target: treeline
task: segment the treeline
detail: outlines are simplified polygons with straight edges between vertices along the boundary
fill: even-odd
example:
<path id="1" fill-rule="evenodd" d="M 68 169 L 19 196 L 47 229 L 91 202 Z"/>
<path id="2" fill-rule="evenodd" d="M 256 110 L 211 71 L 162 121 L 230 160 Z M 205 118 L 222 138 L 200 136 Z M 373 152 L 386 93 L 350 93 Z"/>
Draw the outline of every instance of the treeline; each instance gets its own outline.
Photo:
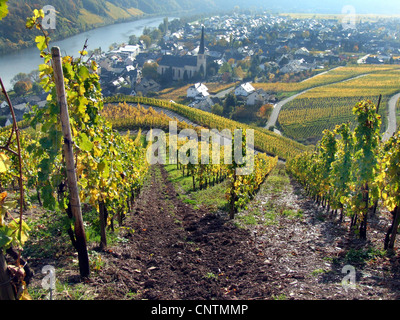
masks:
<path id="1" fill-rule="evenodd" d="M 204 2 L 199 0 L 190 1 L 186 0 L 166 0 L 161 2 L 153 0 L 72 0 L 65 1 L 59 0 L 54 0 L 50 2 L 43 0 L 9 0 L 7 3 L 9 10 L 9 14 L 1 21 L 0 28 L 0 54 L 28 47 L 33 46 L 35 34 L 26 30 L 25 25 L 26 20 L 31 14 L 34 9 L 41 9 L 46 5 L 52 5 L 57 11 L 56 29 L 51 31 L 50 37 L 54 40 L 61 39 L 99 26 L 136 18 L 144 14 L 147 15 L 168 13 L 211 9 L 215 7 L 214 1 L 208 1 Z"/>

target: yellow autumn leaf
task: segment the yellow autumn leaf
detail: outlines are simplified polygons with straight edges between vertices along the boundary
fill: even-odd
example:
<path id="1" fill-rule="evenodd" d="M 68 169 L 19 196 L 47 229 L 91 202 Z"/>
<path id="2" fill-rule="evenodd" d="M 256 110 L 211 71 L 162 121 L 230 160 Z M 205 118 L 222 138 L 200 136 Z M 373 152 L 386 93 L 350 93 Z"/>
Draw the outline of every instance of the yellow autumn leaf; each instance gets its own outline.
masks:
<path id="1" fill-rule="evenodd" d="M 19 298 L 19 300 L 32 300 L 32 297 L 29 295 L 27 286 L 25 282 L 26 281 L 22 281 L 23 291 Z"/>
<path id="2" fill-rule="evenodd" d="M 0 153 L 0 173 L 3 173 L 8 171 L 11 165 L 11 162 L 7 155 L 4 153 Z"/>

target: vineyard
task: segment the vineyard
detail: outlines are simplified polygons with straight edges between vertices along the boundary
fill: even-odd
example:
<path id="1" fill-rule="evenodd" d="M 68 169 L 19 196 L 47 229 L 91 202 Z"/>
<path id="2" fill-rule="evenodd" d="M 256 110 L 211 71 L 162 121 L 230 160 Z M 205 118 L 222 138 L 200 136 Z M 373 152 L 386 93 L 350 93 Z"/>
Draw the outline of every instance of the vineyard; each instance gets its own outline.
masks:
<path id="1" fill-rule="evenodd" d="M 283 83 L 285 82 L 267 83 L 255 83 L 254 86 L 257 89 L 264 89 L 265 91 L 294 93 L 300 92 L 311 88 L 329 85 L 366 74 L 398 70 L 399 66 L 387 65 L 360 65 L 356 66 L 346 66 L 333 69 L 301 82 Z"/>
<path id="2" fill-rule="evenodd" d="M 312 153 L 305 153 L 291 160 L 288 165 L 288 169 L 304 186 L 310 196 L 314 198 L 317 203 L 322 203 L 329 211 L 340 212 L 340 222 L 346 215 L 351 217 L 350 228 L 364 240 L 367 236 L 367 225 L 369 216 L 375 214 L 379 204 L 390 212 L 393 218 L 392 225 L 388 228 L 384 242 L 384 249 L 393 249 L 396 236 L 399 216 L 398 179 L 399 134 L 398 132 L 386 142 L 381 142 L 381 117 L 377 112 L 377 107 L 370 101 L 361 101 L 352 109 L 356 124 L 353 131 L 347 122 L 339 125 L 333 130 L 324 130 L 323 136 L 316 150 Z"/>
<path id="3" fill-rule="evenodd" d="M 391 66 L 351 68 L 339 68 L 296 85 L 302 87 L 321 85 L 295 100 L 282 111 L 281 126 L 298 140 L 322 136 L 314 149 L 264 129 L 250 126 L 171 101 L 146 97 L 119 96 L 103 99 L 96 63 L 88 57 L 85 44 L 77 57 L 61 56 L 60 48 L 49 46 L 50 39 L 40 22 L 44 12 L 36 10 L 25 26 L 42 33 L 34 39 L 44 62 L 39 67 L 42 88 L 48 93 L 46 106 L 34 106 L 23 122 L 17 122 L 10 99 L 0 78 L 0 86 L 13 118 L 13 124 L 0 130 L 0 300 L 89 299 L 110 300 L 233 300 L 334 299 L 398 299 L 400 266 L 396 243 L 400 213 L 399 182 L 400 132 L 386 141 L 382 140 L 388 98 L 398 91 L 398 70 Z M 227 143 L 216 143 L 219 135 L 204 136 L 210 128 L 231 133 Z M 347 281 L 347 267 L 357 269 L 356 284 Z M 335 83 L 365 73 L 369 74 L 346 82 Z M 175 123 L 178 135 L 168 132 Z"/>
<path id="4" fill-rule="evenodd" d="M 36 37 L 37 46 L 45 63 L 39 66 L 41 85 L 49 93 L 46 106 L 39 109 L 36 105 L 21 126 L 30 126 L 21 132 L 14 117 L 13 125 L 2 130 L 0 138 L 2 152 L 0 165 L 1 175 L 1 217 L 0 244 L 3 249 L 18 255 L 14 265 L 8 267 L 1 252 L 2 268 L 0 274 L 4 287 L 1 292 L 2 299 L 30 299 L 27 287 L 33 272 L 23 262 L 22 252 L 24 245 L 29 239 L 29 228 L 23 217 L 28 207 L 36 207 L 35 203 L 45 210 L 64 214 L 63 230 L 69 237 L 72 245 L 77 252 L 80 276 L 85 279 L 90 276 L 91 268 L 87 246 L 86 229 L 90 230 L 91 236 L 96 232 L 100 250 L 106 250 L 108 242 L 107 230 L 123 229 L 126 218 L 133 208 L 143 186 L 150 167 L 149 155 L 153 142 L 153 128 L 166 129 L 171 121 L 176 121 L 180 129 L 194 129 L 185 123 L 156 112 L 151 108 L 129 106 L 125 103 L 104 106 L 95 62 L 87 58 L 86 43 L 76 59 L 69 56 L 61 57 L 59 48 L 53 47 L 50 52 L 48 44 L 50 39 L 38 20 L 43 17 L 43 11 L 34 10 L 34 16 L 27 21 L 27 27 L 40 29 L 44 35 Z M 205 189 L 212 184 L 225 180 L 229 181 L 225 194 L 229 204 L 230 218 L 234 218 L 235 213 L 254 197 L 261 184 L 277 163 L 278 157 L 271 158 L 264 154 L 252 154 L 247 145 L 246 131 L 232 125 L 230 129 L 235 129 L 235 136 L 227 150 L 217 150 L 217 155 L 230 155 L 232 160 L 203 165 L 203 157 L 214 157 L 215 149 L 206 149 L 201 143 L 201 164 L 183 161 L 191 151 L 181 151 L 191 142 L 179 141 L 178 156 L 182 173 L 193 177 L 193 189 Z M 241 160 L 246 159 L 245 163 L 251 163 L 250 171 L 240 173 L 245 167 L 236 157 L 235 144 L 240 133 Z M 139 129 L 136 135 L 119 133 L 115 128 L 122 130 Z M 13 218 L 11 210 L 19 206 L 20 210 L 19 218 Z M 164 107 L 166 103 L 143 98 L 144 103 L 160 104 Z M 145 142 L 141 135 L 141 128 L 150 129 Z M 11 281 L 6 281 L 8 270 L 15 272 Z M 12 105 L 3 86 L 3 91 L 12 112 Z M 12 191 L 15 186 L 17 176 L 19 193 Z M 91 216 L 84 223 L 83 214 Z M 170 144 L 167 150 L 173 154 Z"/>
<path id="5" fill-rule="evenodd" d="M 158 107 L 170 110 L 206 128 L 220 130 L 228 129 L 232 131 L 239 128 L 246 129 L 254 129 L 254 145 L 256 149 L 273 156 L 277 156 L 282 159 L 288 159 L 308 149 L 302 144 L 281 136 L 272 132 L 258 127 L 254 127 L 244 124 L 204 111 L 168 101 L 145 97 L 119 96 L 115 96 L 106 99 L 106 102 L 111 103 L 130 103 L 146 105 Z"/>
<path id="6" fill-rule="evenodd" d="M 179 121 L 178 119 L 169 117 L 166 114 L 155 111 L 152 107 L 146 108 L 138 104 L 137 106 L 129 105 L 125 103 L 119 103 L 118 105 L 106 104 L 100 114 L 109 122 L 110 122 L 113 128 L 119 131 L 134 130 L 148 130 L 152 128 L 156 128 L 168 131 L 170 122 L 175 120 L 177 123 L 178 130 L 189 129 L 201 130 L 201 127 L 194 127 L 183 121 Z"/>
<path id="7" fill-rule="evenodd" d="M 352 112 L 352 106 L 357 102 L 361 100 L 371 100 L 377 104 L 380 94 L 382 97 L 379 113 L 383 118 L 382 132 L 386 130 L 387 126 L 388 100 L 395 94 L 400 91 L 398 82 L 399 70 L 389 70 L 387 71 L 379 71 L 348 81 L 330 85 L 318 87 L 306 92 L 284 106 L 282 109 L 278 119 L 280 126 L 287 136 L 298 141 L 303 142 L 314 143 L 321 139 L 323 130 L 326 129 L 333 130 L 335 126 L 348 121 L 353 130 L 354 124 Z"/>

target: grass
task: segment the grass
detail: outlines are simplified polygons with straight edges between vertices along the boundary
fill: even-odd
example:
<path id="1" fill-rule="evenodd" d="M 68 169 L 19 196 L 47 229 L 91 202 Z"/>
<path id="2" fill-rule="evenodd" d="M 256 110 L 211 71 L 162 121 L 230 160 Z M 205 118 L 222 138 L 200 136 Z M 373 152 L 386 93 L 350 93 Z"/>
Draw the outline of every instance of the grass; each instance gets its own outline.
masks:
<path id="1" fill-rule="evenodd" d="M 94 294 L 87 287 L 84 283 L 76 283 L 70 279 L 69 269 L 79 270 L 78 259 L 75 250 L 67 233 L 67 229 L 71 224 L 65 212 L 55 211 L 49 211 L 32 203 L 32 207 L 28 215 L 27 223 L 31 229 L 28 240 L 24 246 L 23 256 L 27 258 L 36 265 L 35 261 L 41 261 L 39 267 L 43 267 L 46 265 L 54 266 L 56 274 L 55 290 L 53 292 L 53 300 L 90 300 L 94 299 Z M 99 219 L 96 210 L 93 210 L 84 208 L 83 213 L 87 243 L 90 267 L 92 274 L 97 274 L 103 271 L 105 264 L 102 254 L 95 249 L 100 241 L 99 224 Z M 49 299 L 49 291 L 44 289 L 41 281 L 45 276 L 39 274 L 28 287 L 29 295 L 35 300 L 44 300 Z M 107 229 L 107 241 L 110 246 L 127 240 L 119 235 L 122 228 L 115 226 L 113 232 Z M 39 273 L 42 271 L 34 271 Z"/>
<path id="2" fill-rule="evenodd" d="M 249 204 L 248 208 L 240 211 L 235 222 L 238 227 L 242 227 L 261 224 L 265 226 L 275 225 L 279 223 L 279 219 L 283 218 L 296 220 L 297 219 L 303 219 L 303 211 L 289 207 L 284 201 L 282 204 L 282 195 L 287 188 L 290 187 L 290 179 L 286 172 L 284 164 L 278 162 L 278 165 L 274 168 L 261 187 L 255 199 Z"/>
<path id="3" fill-rule="evenodd" d="M 193 190 L 193 181 L 191 176 L 182 175 L 182 170 L 178 169 L 176 164 L 169 164 L 164 166 L 169 176 L 169 179 L 173 184 L 176 189 L 180 195 L 182 202 L 192 205 L 196 210 L 200 206 L 204 206 L 208 208 L 213 212 L 220 210 L 225 210 L 227 207 L 227 200 L 225 196 L 227 188 L 227 181 L 222 182 L 209 187 L 207 189 L 199 190 L 200 189 Z"/>
<path id="4" fill-rule="evenodd" d="M 55 288 L 52 293 L 52 300 L 94 300 L 95 297 L 93 293 L 88 292 L 87 286 L 83 283 L 70 283 L 62 281 L 56 279 L 55 284 Z M 40 288 L 28 286 L 28 291 L 33 300 L 50 300 L 50 291 L 45 289 L 41 287 Z"/>
<path id="5" fill-rule="evenodd" d="M 400 122 L 400 98 L 397 102 L 396 107 L 396 125 L 399 126 Z"/>
<path id="6" fill-rule="evenodd" d="M 320 275 L 321 274 L 327 273 L 327 270 L 320 268 L 322 269 L 317 269 L 312 271 L 311 275 L 315 277 L 316 276 Z"/>
<path id="7" fill-rule="evenodd" d="M 378 257 L 383 257 L 387 254 L 385 250 L 378 249 L 370 246 L 371 247 L 369 247 L 365 249 L 351 249 L 346 253 L 345 258 L 346 263 L 353 264 L 362 264 L 374 259 Z"/>

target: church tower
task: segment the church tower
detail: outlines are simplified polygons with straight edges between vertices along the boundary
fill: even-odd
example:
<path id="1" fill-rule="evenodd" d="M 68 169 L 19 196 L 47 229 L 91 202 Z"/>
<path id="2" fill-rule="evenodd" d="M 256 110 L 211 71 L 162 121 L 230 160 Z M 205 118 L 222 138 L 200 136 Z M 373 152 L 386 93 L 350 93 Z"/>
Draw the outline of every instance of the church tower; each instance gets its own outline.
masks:
<path id="1" fill-rule="evenodd" d="M 197 57 L 197 69 L 198 71 L 202 71 L 204 75 L 205 78 L 206 74 L 206 58 L 205 49 L 204 30 L 204 26 L 202 26 L 202 31 L 200 44 L 199 51 Z"/>

